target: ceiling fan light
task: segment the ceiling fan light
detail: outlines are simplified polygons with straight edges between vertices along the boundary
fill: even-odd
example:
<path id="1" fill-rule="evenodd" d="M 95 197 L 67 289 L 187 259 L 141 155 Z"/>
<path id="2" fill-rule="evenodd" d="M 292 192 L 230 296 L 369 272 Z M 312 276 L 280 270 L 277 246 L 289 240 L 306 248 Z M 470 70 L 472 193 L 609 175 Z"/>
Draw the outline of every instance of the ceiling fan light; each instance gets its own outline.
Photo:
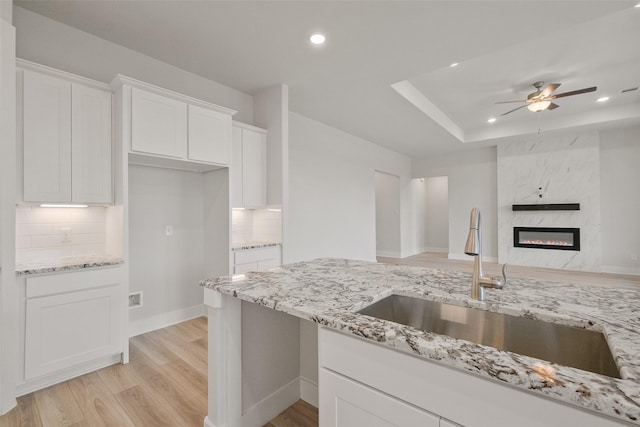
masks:
<path id="1" fill-rule="evenodd" d="M 535 112 L 539 112 L 544 110 L 548 108 L 551 104 L 551 102 L 549 101 L 538 101 L 528 105 L 527 108 L 531 111 Z"/>

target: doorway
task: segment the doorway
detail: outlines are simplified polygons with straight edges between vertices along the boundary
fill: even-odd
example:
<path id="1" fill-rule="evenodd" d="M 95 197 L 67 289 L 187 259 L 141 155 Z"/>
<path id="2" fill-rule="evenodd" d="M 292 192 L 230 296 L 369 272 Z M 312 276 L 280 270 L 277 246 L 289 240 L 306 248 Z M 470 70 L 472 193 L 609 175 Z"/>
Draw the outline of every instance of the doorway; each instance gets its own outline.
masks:
<path id="1" fill-rule="evenodd" d="M 420 178 L 419 193 L 422 197 L 418 199 L 417 207 L 419 219 L 423 230 L 421 252 L 429 252 L 448 253 L 449 249 L 449 212 L 448 189 L 448 176 L 439 176 L 433 177 Z"/>
<path id="2" fill-rule="evenodd" d="M 376 256 L 401 258 L 401 233 L 400 210 L 401 201 L 400 192 L 400 180 L 399 176 L 377 171 L 375 171 L 375 211 L 376 233 Z"/>

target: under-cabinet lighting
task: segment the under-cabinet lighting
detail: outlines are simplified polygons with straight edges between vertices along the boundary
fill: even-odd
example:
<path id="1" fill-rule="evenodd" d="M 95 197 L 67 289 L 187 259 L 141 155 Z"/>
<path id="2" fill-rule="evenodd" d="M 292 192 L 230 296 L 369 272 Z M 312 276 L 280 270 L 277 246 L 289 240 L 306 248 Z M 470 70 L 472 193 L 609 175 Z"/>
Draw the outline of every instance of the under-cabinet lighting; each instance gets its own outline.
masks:
<path id="1" fill-rule="evenodd" d="M 89 206 L 85 204 L 40 204 L 40 207 L 45 208 L 86 208 Z"/>
<path id="2" fill-rule="evenodd" d="M 596 101 L 596 102 L 603 103 L 609 100 L 611 98 L 607 96 L 604 96 L 599 98 Z"/>
<path id="3" fill-rule="evenodd" d="M 269 210 L 267 211 L 274 212 L 281 212 L 281 209 L 271 208 L 270 208 L 266 210 Z"/>
<path id="4" fill-rule="evenodd" d="M 496 122 L 497 119 L 492 117 L 493 118 L 489 118 L 487 121 L 487 123 L 491 123 L 489 124 Z"/>
<path id="5" fill-rule="evenodd" d="M 237 211 L 241 210 L 245 210 L 247 208 L 239 207 L 235 207 L 231 209 L 234 210 L 239 210 Z"/>

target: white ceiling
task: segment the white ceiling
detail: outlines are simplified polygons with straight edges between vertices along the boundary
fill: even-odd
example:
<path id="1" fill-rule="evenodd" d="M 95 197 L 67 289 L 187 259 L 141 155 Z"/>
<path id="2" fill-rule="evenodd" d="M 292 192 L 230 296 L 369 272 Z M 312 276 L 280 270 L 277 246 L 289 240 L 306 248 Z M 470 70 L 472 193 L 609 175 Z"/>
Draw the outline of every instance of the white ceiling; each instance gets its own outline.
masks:
<path id="1" fill-rule="evenodd" d="M 620 96 L 620 90 L 640 85 L 640 8 L 632 7 L 638 2 L 610 0 L 464 1 L 248 1 L 124 0 L 118 1 L 54 0 L 40 1 L 22 0 L 17 5 L 252 95 L 267 87 L 282 83 L 289 85 L 291 110 L 410 156 L 495 144 L 498 138 L 519 137 L 539 131 L 558 131 L 577 126 L 597 127 L 640 123 L 640 90 Z M 559 109 L 534 114 L 523 108 L 487 126 L 487 117 L 500 115 L 517 104 L 493 105 L 495 101 L 525 98 L 536 80 L 563 84 L 556 93 L 598 85 L 598 92 L 558 100 Z M 390 86 L 400 82 L 424 108 L 417 108 Z M 327 34 L 327 43 L 321 47 L 310 46 L 308 36 L 317 30 Z M 595 97 L 606 94 L 612 97 L 607 104 L 595 104 Z M 454 69 L 447 66 L 454 61 L 461 64 Z"/>

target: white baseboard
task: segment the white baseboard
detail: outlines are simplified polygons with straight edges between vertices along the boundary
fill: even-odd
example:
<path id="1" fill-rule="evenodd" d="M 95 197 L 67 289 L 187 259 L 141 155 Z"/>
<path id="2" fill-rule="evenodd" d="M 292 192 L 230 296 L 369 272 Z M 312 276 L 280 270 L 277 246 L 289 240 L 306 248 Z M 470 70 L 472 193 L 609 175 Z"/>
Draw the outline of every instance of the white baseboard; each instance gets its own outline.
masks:
<path id="1" fill-rule="evenodd" d="M 80 376 L 121 362 L 122 358 L 121 353 L 105 357 L 53 374 L 17 385 L 16 390 L 16 398 L 33 392 Z"/>
<path id="2" fill-rule="evenodd" d="M 449 253 L 448 255 L 448 259 L 459 260 L 469 261 L 473 261 L 473 257 L 465 254 L 459 254 Z M 483 261 L 486 262 L 490 262 L 497 263 L 499 258 L 495 257 L 483 256 Z"/>
<path id="3" fill-rule="evenodd" d="M 300 397 L 300 377 L 298 377 L 246 410 L 241 419 L 241 426 L 247 427 L 263 426 L 287 408 L 295 403 Z"/>
<path id="4" fill-rule="evenodd" d="M 308 378 L 300 377 L 300 399 L 301 399 L 317 408 L 318 408 L 319 404 L 319 397 L 318 384 L 307 379 Z"/>
<path id="5" fill-rule="evenodd" d="M 423 248 L 422 252 L 427 252 L 444 253 L 448 253 L 448 248 L 438 247 L 427 247 Z"/>
<path id="6" fill-rule="evenodd" d="M 225 427 L 223 426 L 219 426 L 215 424 L 206 416 L 204 420 L 203 427 Z"/>
<path id="7" fill-rule="evenodd" d="M 376 256 L 379 257 L 399 258 L 403 258 L 402 257 L 401 253 L 397 252 L 385 251 L 376 251 Z"/>
<path id="8" fill-rule="evenodd" d="M 129 322 L 129 337 L 133 337 L 139 335 L 159 329 L 169 326 L 188 320 L 205 315 L 205 307 L 203 303 L 198 305 L 157 315 Z"/>
<path id="9" fill-rule="evenodd" d="M 601 272 L 606 273 L 620 274 L 629 275 L 640 275 L 640 267 L 629 267 L 609 265 L 601 265 Z"/>

